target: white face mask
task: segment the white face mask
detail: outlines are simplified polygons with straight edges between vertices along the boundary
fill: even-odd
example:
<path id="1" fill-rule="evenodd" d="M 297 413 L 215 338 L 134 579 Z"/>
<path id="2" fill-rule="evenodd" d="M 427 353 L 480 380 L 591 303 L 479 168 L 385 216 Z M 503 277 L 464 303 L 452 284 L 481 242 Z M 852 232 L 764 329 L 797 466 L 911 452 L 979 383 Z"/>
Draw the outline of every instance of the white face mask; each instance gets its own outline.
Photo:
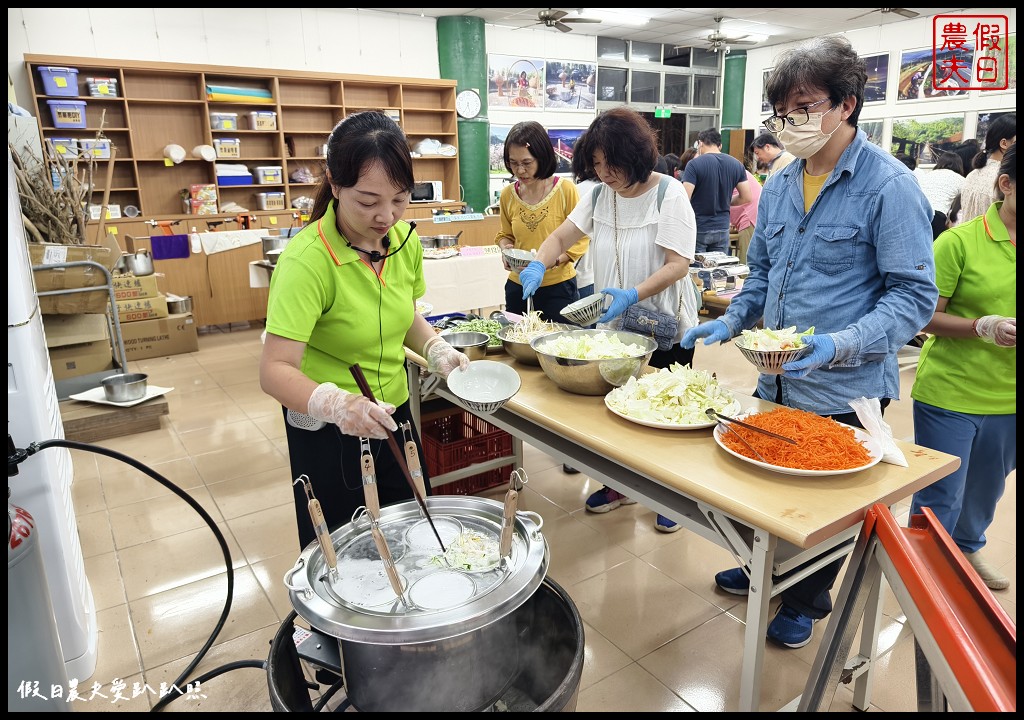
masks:
<path id="1" fill-rule="evenodd" d="M 798 126 L 792 126 L 787 122 L 784 128 L 778 134 L 778 138 L 783 144 L 785 149 L 798 158 L 805 159 L 809 158 L 816 154 L 829 140 L 838 127 L 830 133 L 826 134 L 821 131 L 823 117 L 840 106 L 836 105 L 825 113 L 809 113 L 807 122 Z"/>

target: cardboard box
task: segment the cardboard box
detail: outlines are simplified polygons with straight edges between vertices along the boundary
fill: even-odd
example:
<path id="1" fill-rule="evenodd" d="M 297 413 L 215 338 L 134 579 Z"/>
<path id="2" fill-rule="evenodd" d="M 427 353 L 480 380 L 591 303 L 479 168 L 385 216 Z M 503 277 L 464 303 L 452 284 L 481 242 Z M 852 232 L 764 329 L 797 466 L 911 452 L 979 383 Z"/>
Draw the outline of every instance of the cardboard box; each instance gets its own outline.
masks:
<path id="1" fill-rule="evenodd" d="M 127 323 L 121 327 L 127 360 L 139 360 L 198 351 L 197 328 L 191 313 L 170 315 L 166 318 Z"/>
<path id="2" fill-rule="evenodd" d="M 112 358 L 112 350 L 109 340 L 104 340 L 53 348 L 49 349 L 50 362 L 55 380 L 62 380 L 74 377 L 96 373 L 108 370 L 114 371 L 115 365 Z"/>
<path id="3" fill-rule="evenodd" d="M 73 314 L 104 313 L 108 307 L 109 294 L 105 292 L 106 274 L 99 269 L 91 266 L 77 266 L 34 270 L 33 275 L 37 293 L 79 288 L 94 287 L 101 288 L 94 291 L 59 295 L 46 295 L 39 297 L 40 310 L 42 314 Z M 100 245 L 67 245 L 47 243 L 27 243 L 32 267 L 83 261 L 94 262 L 111 271 L 123 252 L 112 235 L 108 235 Z"/>
<path id="4" fill-rule="evenodd" d="M 139 298 L 122 300 L 117 302 L 118 315 L 122 328 L 122 336 L 125 324 L 137 321 L 168 317 L 168 310 L 166 297 L 162 295 L 149 298 Z"/>
<path id="5" fill-rule="evenodd" d="M 108 319 L 106 314 L 85 314 L 81 315 L 52 315 L 42 316 L 47 348 L 52 348 L 101 341 L 109 343 Z"/>
<path id="6" fill-rule="evenodd" d="M 156 275 L 139 277 L 132 275 L 118 275 L 113 278 L 115 297 L 117 301 L 133 299 L 156 297 L 160 294 L 157 283 Z"/>

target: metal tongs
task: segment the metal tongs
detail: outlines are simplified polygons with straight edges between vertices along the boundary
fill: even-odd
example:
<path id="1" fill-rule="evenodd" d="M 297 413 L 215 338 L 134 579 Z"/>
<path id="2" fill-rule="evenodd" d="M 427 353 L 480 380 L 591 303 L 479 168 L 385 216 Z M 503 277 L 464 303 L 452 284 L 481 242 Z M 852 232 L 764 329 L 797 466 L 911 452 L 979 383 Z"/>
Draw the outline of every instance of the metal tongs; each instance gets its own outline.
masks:
<path id="1" fill-rule="evenodd" d="M 326 523 L 321 506 L 314 494 L 308 476 L 303 474 L 293 481 L 293 485 L 301 483 L 308 500 L 308 507 L 313 527 L 332 581 L 337 580 L 337 558 L 329 530 Z"/>
<path id="2" fill-rule="evenodd" d="M 714 420 L 720 424 L 725 430 L 729 431 L 761 461 L 766 464 L 771 464 L 739 433 L 729 425 L 735 424 L 753 431 L 773 437 L 795 445 L 796 441 L 791 439 L 738 420 L 719 414 L 712 408 L 707 408 L 706 413 L 710 419 Z"/>
<path id="3" fill-rule="evenodd" d="M 511 552 L 515 519 L 518 508 L 518 494 L 529 480 L 524 469 L 520 468 L 512 472 L 510 476 L 509 488 L 505 496 L 499 547 L 499 556 L 503 564 L 508 562 Z"/>
<path id="4" fill-rule="evenodd" d="M 391 587 L 404 605 L 408 606 L 400 578 L 387 542 L 379 527 L 380 507 L 374 461 L 368 438 L 360 437 L 361 455 L 361 472 L 366 513 L 370 523 L 372 536 L 386 571 Z"/>

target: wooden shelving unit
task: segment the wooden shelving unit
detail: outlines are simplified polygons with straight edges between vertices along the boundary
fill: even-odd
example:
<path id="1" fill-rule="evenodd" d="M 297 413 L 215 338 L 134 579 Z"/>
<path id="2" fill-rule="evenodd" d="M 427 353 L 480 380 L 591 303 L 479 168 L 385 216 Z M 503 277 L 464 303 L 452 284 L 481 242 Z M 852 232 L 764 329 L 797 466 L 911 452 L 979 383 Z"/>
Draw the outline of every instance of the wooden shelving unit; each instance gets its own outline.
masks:
<path id="1" fill-rule="evenodd" d="M 122 226 L 122 234 L 148 235 L 144 220 L 183 220 L 182 225 L 205 227 L 206 222 L 238 217 L 238 213 L 195 215 L 185 214 L 179 192 L 193 184 L 217 182 L 212 163 L 190 157 L 178 165 L 167 165 L 162 152 L 167 144 L 181 145 L 188 153 L 197 145 L 212 145 L 215 137 L 239 137 L 242 157 L 221 162 L 247 164 L 255 177 L 255 166 L 282 166 L 283 183 L 218 187 L 218 206 L 231 201 L 249 209 L 258 226 L 292 225 L 292 201 L 299 196 L 315 197 L 317 183 L 290 181 L 291 174 L 304 165 L 318 178 L 323 174 L 323 159 L 319 152 L 337 121 L 350 114 L 367 109 L 389 110 L 406 132 L 411 148 L 427 137 L 458 147 L 454 81 L 314 73 L 310 72 L 41 55 L 24 56 L 33 88 L 33 102 L 43 138 L 62 137 L 92 139 L 100 129 L 117 149 L 109 203 L 140 208 L 138 218 L 107 221 Z M 461 198 L 458 155 L 414 157 L 414 170 L 417 181 L 442 180 L 445 197 Z M 54 128 L 47 101 L 57 99 L 86 101 L 86 129 Z M 59 97 L 46 94 L 39 68 L 52 66 L 77 68 L 78 95 Z M 272 103 L 219 102 L 207 99 L 207 85 L 223 85 L 270 92 Z M 91 97 L 88 91 L 87 77 L 116 77 L 118 97 Z M 284 191 L 287 207 L 282 211 L 259 211 L 256 192 Z M 277 130 L 250 130 L 248 112 L 270 110 L 277 113 Z M 213 130 L 210 113 L 237 112 L 239 129 Z M 411 205 L 407 217 L 427 218 L 435 207 L 453 207 L 459 202 Z M 106 173 L 97 173 L 97 193 L 102 193 Z M 89 224 L 95 233 L 98 222 Z"/>

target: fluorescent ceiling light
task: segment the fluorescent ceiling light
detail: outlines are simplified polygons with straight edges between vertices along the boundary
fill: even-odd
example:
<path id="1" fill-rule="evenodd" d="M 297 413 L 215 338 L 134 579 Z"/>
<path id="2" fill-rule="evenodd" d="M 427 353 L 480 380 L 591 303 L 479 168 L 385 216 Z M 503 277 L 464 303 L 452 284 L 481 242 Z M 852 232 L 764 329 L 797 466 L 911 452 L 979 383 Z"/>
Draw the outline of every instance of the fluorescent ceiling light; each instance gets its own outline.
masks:
<path id="1" fill-rule="evenodd" d="M 598 18 L 606 22 L 626 25 L 639 26 L 645 25 L 650 21 L 649 17 L 633 13 L 627 10 L 621 9 L 581 9 L 578 16 Z"/>

